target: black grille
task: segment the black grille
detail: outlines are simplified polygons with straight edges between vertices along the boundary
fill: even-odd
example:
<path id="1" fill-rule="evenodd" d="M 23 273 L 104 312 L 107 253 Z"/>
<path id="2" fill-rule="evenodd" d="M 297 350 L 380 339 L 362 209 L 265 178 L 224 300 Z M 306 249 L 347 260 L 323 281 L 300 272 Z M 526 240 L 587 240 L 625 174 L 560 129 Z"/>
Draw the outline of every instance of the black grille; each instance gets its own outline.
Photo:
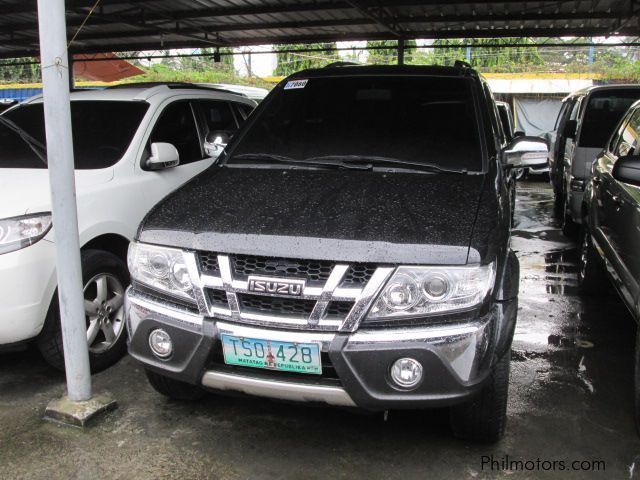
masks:
<path id="1" fill-rule="evenodd" d="M 316 301 L 303 299 L 293 299 L 273 297 L 253 295 L 243 294 L 237 294 L 241 309 L 246 310 L 251 310 L 263 312 L 274 313 L 309 316 L 314 308 Z"/>
<path id="2" fill-rule="evenodd" d="M 199 254 L 200 264 L 200 268 L 203 273 L 212 274 L 219 273 L 219 266 L 217 257 L 217 253 L 207 252 L 202 252 Z"/>
<path id="3" fill-rule="evenodd" d="M 232 262 L 235 273 L 242 276 L 257 275 L 269 275 L 304 278 L 309 281 L 324 282 L 328 279 L 334 266 L 334 262 L 324 261 L 261 257 L 245 255 L 236 255 L 232 257 Z"/>
<path id="4" fill-rule="evenodd" d="M 226 292 L 222 290 L 209 289 L 208 291 L 209 299 L 212 305 L 217 306 L 228 307 L 228 304 Z"/>
<path id="5" fill-rule="evenodd" d="M 327 281 L 336 262 L 321 260 L 306 260 L 282 258 L 275 258 L 246 255 L 232 255 L 231 260 L 234 272 L 236 277 L 247 277 L 251 275 L 277 276 L 303 278 L 310 282 L 318 282 L 323 283 Z M 360 287 L 369 281 L 377 268 L 377 264 L 367 263 L 351 264 L 344 277 L 341 285 L 347 287 Z M 219 274 L 220 271 L 216 252 L 199 252 L 200 270 L 206 274 Z"/>
<path id="6" fill-rule="evenodd" d="M 351 301 L 333 301 L 328 304 L 326 311 L 325 310 L 326 315 L 333 316 L 345 317 L 349 313 L 355 302 Z"/>
<path id="7" fill-rule="evenodd" d="M 365 263 L 360 264 L 352 264 L 347 271 L 342 281 L 342 285 L 361 285 L 365 284 L 370 280 L 374 273 L 377 267 L 377 264 Z"/>

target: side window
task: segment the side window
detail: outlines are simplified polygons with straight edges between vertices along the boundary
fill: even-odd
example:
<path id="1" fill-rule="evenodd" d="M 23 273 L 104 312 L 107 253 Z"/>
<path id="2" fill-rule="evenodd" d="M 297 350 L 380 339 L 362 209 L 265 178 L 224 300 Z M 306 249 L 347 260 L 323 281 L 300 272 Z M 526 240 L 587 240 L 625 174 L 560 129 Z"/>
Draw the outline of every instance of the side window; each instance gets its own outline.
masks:
<path id="1" fill-rule="evenodd" d="M 204 126 L 204 136 L 213 131 L 225 131 L 231 134 L 237 130 L 238 126 L 235 116 L 230 104 L 226 101 L 210 100 L 201 100 L 197 102 Z"/>
<path id="2" fill-rule="evenodd" d="M 249 105 L 241 103 L 235 103 L 233 104 L 236 110 L 239 114 L 238 119 L 245 120 L 246 120 L 252 111 L 253 111 L 253 107 Z"/>
<path id="3" fill-rule="evenodd" d="M 164 109 L 159 118 L 149 138 L 149 144 L 159 142 L 171 143 L 179 152 L 180 165 L 187 164 L 204 158 L 200 139 L 190 101 L 179 101 L 171 104 Z"/>
<path id="4" fill-rule="evenodd" d="M 628 121 L 621 130 L 619 141 L 614 152 L 616 156 L 636 155 L 640 154 L 640 109 L 636 109 Z"/>
<path id="5" fill-rule="evenodd" d="M 572 120 L 576 120 L 578 115 L 578 111 L 580 110 L 580 106 L 582 102 L 582 100 L 581 99 L 576 101 L 573 105 L 569 119 Z"/>
<path id="6" fill-rule="evenodd" d="M 496 105 L 491 92 L 486 83 L 483 87 L 485 91 L 485 95 L 488 106 L 491 121 L 494 134 L 498 140 L 499 144 L 503 144 L 505 141 L 505 136 L 502 129 L 501 124 L 498 120 L 497 106 Z"/>
<path id="7" fill-rule="evenodd" d="M 571 100 L 568 100 L 562 104 L 562 106 L 559 112 L 554 126 L 554 130 L 558 129 L 561 122 L 561 121 L 566 114 L 567 110 L 569 109 L 571 104 Z"/>

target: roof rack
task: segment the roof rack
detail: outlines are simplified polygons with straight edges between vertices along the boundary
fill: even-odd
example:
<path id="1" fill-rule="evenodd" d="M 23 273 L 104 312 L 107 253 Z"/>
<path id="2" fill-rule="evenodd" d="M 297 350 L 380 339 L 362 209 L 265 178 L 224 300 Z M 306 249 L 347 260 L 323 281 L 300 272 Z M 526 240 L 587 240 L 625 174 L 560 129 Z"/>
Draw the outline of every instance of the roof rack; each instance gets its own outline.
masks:
<path id="1" fill-rule="evenodd" d="M 454 68 L 461 69 L 471 69 L 473 68 L 471 64 L 465 61 L 461 60 L 456 60 L 454 64 Z"/>
<path id="2" fill-rule="evenodd" d="M 115 89 L 134 88 L 147 89 L 162 86 L 172 89 L 176 89 L 183 88 L 204 90 L 211 91 L 217 91 L 227 93 L 229 93 L 240 96 L 248 96 L 245 94 L 221 87 L 216 87 L 205 85 L 200 85 L 187 82 L 134 82 L 130 83 L 125 83 L 104 87 L 110 90 Z"/>
<path id="3" fill-rule="evenodd" d="M 327 64 L 322 68 L 325 68 L 344 67 L 345 66 L 357 66 L 362 65 L 354 62 L 342 61 L 338 61 Z"/>

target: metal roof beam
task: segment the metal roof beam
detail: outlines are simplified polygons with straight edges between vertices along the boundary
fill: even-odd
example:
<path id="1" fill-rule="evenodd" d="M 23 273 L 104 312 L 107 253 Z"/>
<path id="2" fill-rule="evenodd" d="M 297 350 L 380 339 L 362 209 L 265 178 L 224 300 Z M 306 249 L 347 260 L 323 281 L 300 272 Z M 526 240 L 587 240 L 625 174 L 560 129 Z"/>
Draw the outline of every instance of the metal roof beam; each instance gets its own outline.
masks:
<path id="1" fill-rule="evenodd" d="M 363 15 L 372 20 L 381 27 L 396 36 L 401 38 L 403 35 L 403 31 L 390 15 L 386 8 L 379 6 L 374 6 L 364 5 L 358 0 L 344 0 L 350 5 Z"/>

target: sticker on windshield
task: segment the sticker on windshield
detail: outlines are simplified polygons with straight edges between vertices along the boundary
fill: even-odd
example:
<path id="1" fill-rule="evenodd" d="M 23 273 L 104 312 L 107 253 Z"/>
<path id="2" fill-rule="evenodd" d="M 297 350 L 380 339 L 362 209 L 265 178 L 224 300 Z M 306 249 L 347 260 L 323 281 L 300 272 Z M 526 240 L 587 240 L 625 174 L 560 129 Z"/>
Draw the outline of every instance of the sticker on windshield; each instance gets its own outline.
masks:
<path id="1" fill-rule="evenodd" d="M 285 90 L 292 89 L 300 89 L 305 87 L 308 81 L 308 79 L 304 79 L 302 80 L 295 80 L 287 82 L 285 86 L 284 87 Z"/>

